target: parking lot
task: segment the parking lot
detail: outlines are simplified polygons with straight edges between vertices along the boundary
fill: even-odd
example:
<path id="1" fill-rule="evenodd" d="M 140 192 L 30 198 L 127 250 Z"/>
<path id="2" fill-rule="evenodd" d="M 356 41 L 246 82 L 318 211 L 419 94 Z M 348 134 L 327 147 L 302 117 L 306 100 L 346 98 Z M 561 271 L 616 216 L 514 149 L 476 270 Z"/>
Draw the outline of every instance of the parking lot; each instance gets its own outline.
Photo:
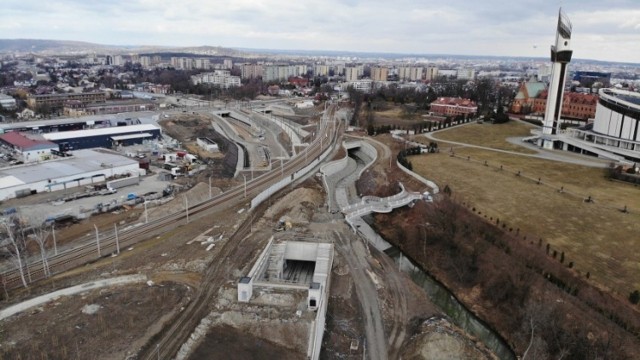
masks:
<path id="1" fill-rule="evenodd" d="M 58 200 L 73 193 L 85 191 L 85 187 L 75 188 L 47 193 L 42 193 L 19 199 L 13 199 L 3 202 L 2 209 L 15 208 L 21 214 L 29 214 L 28 219 L 32 225 L 38 225 L 43 223 L 46 219 L 64 215 L 71 215 L 82 218 L 90 215 L 90 210 L 95 209 L 101 204 L 105 205 L 114 202 L 123 203 L 132 195 L 138 197 L 148 193 L 155 192 L 161 194 L 165 188 L 170 185 L 170 181 L 163 181 L 159 179 L 157 173 L 160 169 L 155 169 L 154 174 L 142 177 L 139 185 L 132 185 L 118 189 L 116 193 L 112 194 L 92 196 L 62 203 Z"/>

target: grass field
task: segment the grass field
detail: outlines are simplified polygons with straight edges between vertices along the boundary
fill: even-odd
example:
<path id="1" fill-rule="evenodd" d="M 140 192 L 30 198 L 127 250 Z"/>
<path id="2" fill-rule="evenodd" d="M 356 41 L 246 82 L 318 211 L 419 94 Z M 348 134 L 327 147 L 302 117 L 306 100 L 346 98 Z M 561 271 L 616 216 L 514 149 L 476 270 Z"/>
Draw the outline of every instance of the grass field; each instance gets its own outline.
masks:
<path id="1" fill-rule="evenodd" d="M 389 106 L 383 110 L 378 110 L 374 112 L 375 118 L 374 123 L 376 126 L 383 125 L 394 125 L 402 127 L 409 127 L 415 124 L 422 123 L 423 121 L 422 115 L 424 112 L 419 111 L 415 113 L 409 114 L 404 112 L 402 106 L 392 105 L 394 106 Z"/>
<path id="2" fill-rule="evenodd" d="M 526 234 L 530 240 L 536 241 L 541 238 L 559 252 L 565 251 L 565 264 L 573 260 L 576 269 L 583 273 L 590 272 L 592 279 L 626 296 L 633 289 L 640 288 L 640 188 L 624 183 L 611 181 L 605 178 L 605 170 L 528 157 L 471 148 L 456 148 L 456 158 L 444 153 L 424 155 L 409 158 L 416 172 L 437 182 L 442 188 L 446 183 L 450 186 L 455 197 L 469 203 L 488 217 L 499 218 L 514 229 L 519 228 L 521 234 Z M 587 203 L 582 200 L 591 195 L 595 202 Z M 626 205 L 631 213 L 624 213 L 620 211 Z M 564 187 L 565 193 L 559 193 L 560 187 Z M 536 184 L 539 177 L 543 184 Z M 521 170 L 521 176 L 513 175 Z M 454 130 L 467 130 L 463 127 Z M 503 170 L 498 169 L 503 164 Z"/>
<path id="3" fill-rule="evenodd" d="M 502 124 L 471 124 L 459 127 L 454 127 L 434 134 L 434 138 L 476 145 L 485 146 L 497 149 L 512 151 L 529 154 L 536 153 L 527 148 L 509 143 L 506 139 L 507 137 L 524 136 L 531 135 L 530 131 L 534 126 L 513 121 Z"/>

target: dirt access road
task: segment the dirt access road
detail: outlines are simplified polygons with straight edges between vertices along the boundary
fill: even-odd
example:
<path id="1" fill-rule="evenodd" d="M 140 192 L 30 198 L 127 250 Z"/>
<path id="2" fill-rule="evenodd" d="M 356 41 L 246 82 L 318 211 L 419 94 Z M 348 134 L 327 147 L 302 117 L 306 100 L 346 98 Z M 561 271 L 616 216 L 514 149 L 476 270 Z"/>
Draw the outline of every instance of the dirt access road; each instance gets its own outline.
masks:
<path id="1" fill-rule="evenodd" d="M 348 264 L 355 282 L 357 295 L 361 303 L 364 317 L 364 325 L 366 337 L 366 347 L 369 359 L 374 360 L 383 360 L 388 359 L 387 340 L 384 330 L 381 307 L 378 298 L 377 288 L 367 273 L 372 274 L 371 267 L 367 259 L 367 255 L 366 250 L 361 242 L 357 241 L 353 241 L 353 237 L 348 237 L 338 231 L 334 231 L 334 235 L 337 240 L 336 244 L 338 251 L 342 253 Z"/>

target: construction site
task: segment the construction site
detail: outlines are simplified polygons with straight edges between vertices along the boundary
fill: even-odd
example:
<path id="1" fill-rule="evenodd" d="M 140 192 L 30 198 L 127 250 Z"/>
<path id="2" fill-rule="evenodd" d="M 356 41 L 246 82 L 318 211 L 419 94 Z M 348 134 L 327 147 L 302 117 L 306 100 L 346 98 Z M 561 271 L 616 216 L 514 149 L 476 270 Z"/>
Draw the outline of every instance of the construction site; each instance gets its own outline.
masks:
<path id="1" fill-rule="evenodd" d="M 357 166 L 331 167 L 333 173 L 330 187 L 319 165 L 290 185 L 281 186 L 280 171 L 288 181 L 289 168 L 274 166 L 273 176 L 278 176 L 281 191 L 262 190 L 268 195 L 255 204 L 259 190 L 245 184 L 247 174 L 242 180 L 214 179 L 210 184 L 205 176 L 171 200 L 150 209 L 98 215 L 93 219 L 98 229 L 114 223 L 130 227 L 120 233 L 120 248 L 110 245 L 111 234 L 102 235 L 102 255 L 83 265 L 12 290 L 5 284 L 5 303 L 0 311 L 2 334 L 0 341 L 0 359 L 66 358 L 181 359 L 216 358 L 298 359 L 477 358 L 492 359 L 496 356 L 472 335 L 454 324 L 389 256 L 375 247 L 329 203 L 361 201 L 354 190 L 339 190 L 340 186 L 353 187 L 340 179 L 355 179 L 366 168 L 375 168 L 389 163 L 390 152 L 374 144 L 361 151 L 343 151 L 341 141 L 329 155 L 342 166 L 351 162 L 342 159 L 352 157 Z M 91 239 L 93 223 L 82 222 L 57 232 L 60 240 L 81 234 Z M 404 185 L 423 191 L 425 187 L 400 174 Z M 192 131 L 188 127 L 178 130 L 180 121 L 172 120 L 176 133 Z M 304 151 L 292 146 L 292 153 L 301 151 L 296 159 L 305 159 Z M 207 205 L 187 206 L 209 198 Z M 257 169 L 251 166 L 240 171 L 248 174 Z M 230 197 L 224 206 L 215 199 Z M 309 148 L 309 160 L 318 157 Z M 34 266 L 29 276 L 39 275 Z M 420 196 L 407 202 L 422 201 Z M 199 177 L 189 177 L 191 183 Z"/>

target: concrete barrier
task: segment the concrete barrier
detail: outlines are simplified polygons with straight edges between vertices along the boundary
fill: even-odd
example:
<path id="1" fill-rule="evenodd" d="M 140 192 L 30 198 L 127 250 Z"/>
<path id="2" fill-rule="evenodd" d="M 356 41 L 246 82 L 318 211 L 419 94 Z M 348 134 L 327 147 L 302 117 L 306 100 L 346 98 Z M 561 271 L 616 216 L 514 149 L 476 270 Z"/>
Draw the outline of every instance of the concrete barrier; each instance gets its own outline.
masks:
<path id="1" fill-rule="evenodd" d="M 418 174 L 406 168 L 398 162 L 396 161 L 397 166 L 404 172 L 431 188 L 431 193 L 435 194 L 439 193 L 439 187 L 435 183 L 431 181 L 426 179 Z"/>
<path id="2" fill-rule="evenodd" d="M 251 209 L 256 207 L 271 196 L 271 195 L 287 186 L 288 185 L 306 175 L 325 159 L 332 151 L 332 147 L 328 147 L 319 157 L 314 160 L 308 165 L 302 169 L 294 173 L 292 179 L 292 176 L 288 176 L 275 184 L 264 190 L 251 200 Z"/>

